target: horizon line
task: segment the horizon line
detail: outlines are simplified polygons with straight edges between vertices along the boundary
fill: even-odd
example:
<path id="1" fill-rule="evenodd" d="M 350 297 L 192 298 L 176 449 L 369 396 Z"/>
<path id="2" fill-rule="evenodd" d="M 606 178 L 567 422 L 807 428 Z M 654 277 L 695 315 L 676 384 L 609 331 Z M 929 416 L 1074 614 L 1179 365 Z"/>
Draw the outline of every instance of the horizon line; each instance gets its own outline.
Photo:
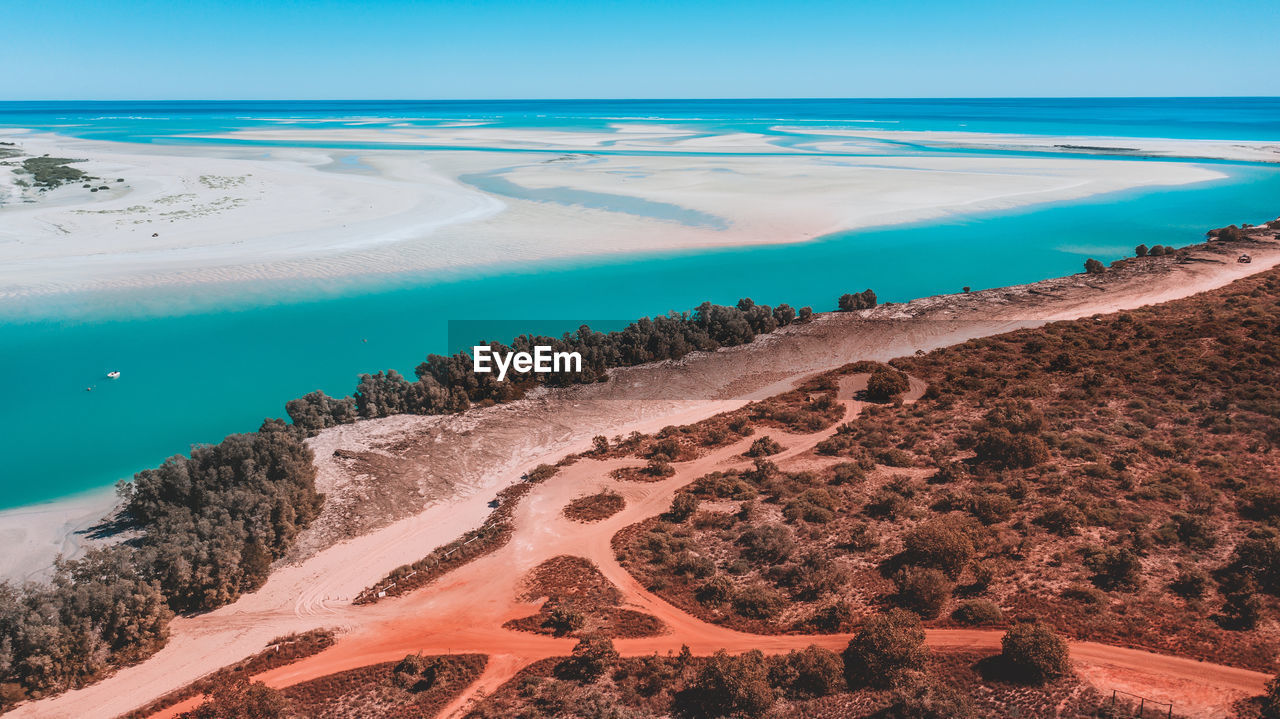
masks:
<path id="1" fill-rule="evenodd" d="M 931 100 L 935 101 L 956 100 L 1181 100 L 1214 99 L 1280 99 L 1280 95 L 985 95 L 963 96 L 905 96 L 775 96 L 741 97 L 521 97 L 499 98 L 495 97 L 447 98 L 362 98 L 340 97 L 314 98 L 56 98 L 0 100 L 0 104 L 37 103 L 106 102 L 401 102 L 407 103 L 452 102 L 668 102 L 694 101 L 715 102 L 783 101 L 910 101 Z"/>

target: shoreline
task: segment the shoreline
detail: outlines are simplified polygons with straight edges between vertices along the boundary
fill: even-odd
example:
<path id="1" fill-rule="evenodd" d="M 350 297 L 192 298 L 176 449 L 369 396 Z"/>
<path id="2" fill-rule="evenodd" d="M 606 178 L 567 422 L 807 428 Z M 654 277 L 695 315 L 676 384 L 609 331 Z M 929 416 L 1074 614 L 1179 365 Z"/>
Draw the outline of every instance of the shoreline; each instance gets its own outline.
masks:
<path id="1" fill-rule="evenodd" d="M 818 371 L 837 359 L 837 350 L 829 348 L 815 357 L 793 358 L 788 372 L 725 370 L 742 376 L 710 393 L 699 385 L 708 373 L 680 376 L 690 367 L 716 363 L 728 356 L 770 354 L 799 337 L 826 336 L 831 343 L 851 317 L 884 324 L 876 329 L 886 346 L 858 357 L 883 361 L 911 352 L 894 333 L 914 324 L 927 323 L 915 349 L 936 347 L 941 339 L 978 336 L 1059 320 L 1159 303 L 1206 291 L 1280 264 L 1280 243 L 1240 245 L 1255 255 L 1250 265 L 1233 262 L 1236 245 L 1207 245 L 1226 259 L 1183 265 L 1175 264 L 1172 256 L 1145 259 L 1139 271 L 1157 281 L 1178 274 L 1183 281 L 1140 285 L 1121 292 L 1116 286 L 1134 279 L 1078 274 L 963 294 L 939 294 L 857 313 L 823 312 L 807 325 L 795 325 L 758 338 L 749 344 L 708 353 L 696 352 L 680 360 L 614 370 L 614 379 L 602 385 L 581 385 L 555 390 L 540 387 L 525 399 L 455 415 L 404 415 L 334 427 L 307 441 L 316 453 L 317 489 L 330 495 L 322 516 L 286 560 L 297 562 L 340 541 L 349 540 L 416 514 L 401 503 L 417 497 L 420 511 L 500 488 L 485 479 L 492 471 L 446 481 L 442 488 L 428 471 L 388 488 L 364 481 L 333 457 L 336 450 L 384 454 L 407 436 L 427 433 L 433 446 L 450 446 L 458 450 L 433 459 L 437 462 L 474 462 L 479 448 L 468 436 L 480 424 L 504 425 L 507 438 L 524 435 L 522 424 L 568 398 L 576 403 L 631 402 L 637 405 L 619 416 L 631 423 L 656 416 L 663 420 L 644 431 L 654 431 L 703 402 L 723 403 L 723 409 L 784 391 L 799 373 Z M 74 559 L 91 540 L 81 537 L 88 528 L 104 520 L 117 504 L 113 487 L 104 487 L 45 502 L 0 510 L 0 535 L 11 547 L 23 542 L 29 549 L 9 553 L 0 565 L 0 579 L 48 579 L 59 553 Z M 568 429 L 602 417 L 591 408 L 554 420 L 552 430 L 541 434 L 539 441 L 562 444 L 569 435 L 584 448 L 595 431 L 585 434 Z M 517 462 L 518 451 L 489 452 L 488 461 L 511 472 L 525 471 L 539 462 Z M 361 501 L 381 508 L 372 520 L 351 516 Z M 1025 302 L 1036 309 L 1056 308 L 1025 319 L 1009 312 Z M 538 451 L 524 439 L 526 452 Z"/>
<path id="2" fill-rule="evenodd" d="M 714 154 L 694 159 L 668 156 L 665 142 L 635 145 L 650 155 L 614 156 L 573 153 L 548 160 L 546 154 L 488 153 L 460 142 L 448 150 L 349 149 L 199 145 L 166 146 L 87 140 L 48 133 L 0 131 L 0 137 L 27 146 L 27 151 L 87 159 L 80 169 L 127 181 L 92 197 L 79 187 L 62 187 L 39 196 L 39 202 L 0 205 L 10 229 L 0 233 L 0 299 L 15 302 L 102 290 L 177 287 L 264 280 L 337 280 L 411 272 L 449 272 L 507 264 L 671 251 L 793 244 L 842 232 L 1072 200 L 1137 188 L 1168 187 L 1223 180 L 1227 174 L 1191 163 L 1118 162 L 1113 159 L 934 156 L 880 153 L 857 159 L 822 154 L 735 156 L 728 150 L 759 144 L 761 136 L 738 134 L 687 140 Z M 324 131 L 291 131 L 291 136 L 318 142 Z M 488 192 L 461 179 L 473 175 L 489 178 Z M 13 179 L 0 172 L 0 196 Z M 626 138 L 645 134 L 618 132 L 607 137 Z M 458 136 L 484 128 L 454 128 Z"/>
<path id="3" fill-rule="evenodd" d="M 7 549 L 0 559 L 0 581 L 8 580 L 20 584 L 26 581 L 46 581 L 52 576 L 54 561 L 58 556 L 73 558 L 80 556 L 87 545 L 95 540 L 87 536 L 89 530 L 104 521 L 119 504 L 113 487 L 104 487 L 36 504 L 0 510 L 0 540 Z"/>
<path id="4" fill-rule="evenodd" d="M 323 515 L 301 538 L 294 554 L 275 569 L 263 588 L 213 612 L 175 619 L 169 644 L 149 660 L 122 669 L 100 683 L 17 708 L 13 716 L 81 716 L 89 709 L 119 714 L 262 648 L 273 636 L 320 627 L 353 629 L 382 616 L 377 605 L 354 611 L 350 600 L 393 568 L 414 560 L 482 523 L 490 510 L 488 499 L 531 467 L 588 447 L 591 435 L 647 431 L 700 419 L 790 387 L 798 378 L 857 359 L 884 359 L 1051 321 L 1137 307 L 1195 294 L 1280 265 L 1280 242 L 1213 245 L 1193 252 L 1200 261 L 1176 265 L 1171 257 L 1130 263 L 1104 276 L 1073 275 L 1020 286 L 928 298 L 862 312 L 824 314 L 817 321 L 761 337 L 749 345 L 618 371 L 609 383 L 545 392 L 538 396 L 461 415 L 426 417 L 399 416 L 328 429 L 312 440 L 321 472 L 317 489 L 333 493 Z M 404 485 L 392 503 L 403 508 L 427 480 L 454 491 L 451 497 L 406 510 L 409 515 L 345 531 L 334 520 L 363 508 L 364 490 L 377 480 L 333 453 L 337 449 L 386 457 L 390 473 L 416 467 L 425 474 Z M 1255 259 L 1249 266 L 1233 262 L 1243 246 Z M 431 457 L 467 460 L 433 465 Z"/>

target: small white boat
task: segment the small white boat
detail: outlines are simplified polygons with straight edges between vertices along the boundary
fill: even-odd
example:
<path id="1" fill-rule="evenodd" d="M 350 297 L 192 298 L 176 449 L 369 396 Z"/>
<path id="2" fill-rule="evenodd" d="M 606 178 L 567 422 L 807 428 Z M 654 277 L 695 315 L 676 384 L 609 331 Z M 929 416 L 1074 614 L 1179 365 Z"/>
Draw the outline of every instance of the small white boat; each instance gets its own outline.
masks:
<path id="1" fill-rule="evenodd" d="M 118 371 L 109 371 L 106 376 L 111 379 L 116 379 L 120 377 L 121 373 Z"/>

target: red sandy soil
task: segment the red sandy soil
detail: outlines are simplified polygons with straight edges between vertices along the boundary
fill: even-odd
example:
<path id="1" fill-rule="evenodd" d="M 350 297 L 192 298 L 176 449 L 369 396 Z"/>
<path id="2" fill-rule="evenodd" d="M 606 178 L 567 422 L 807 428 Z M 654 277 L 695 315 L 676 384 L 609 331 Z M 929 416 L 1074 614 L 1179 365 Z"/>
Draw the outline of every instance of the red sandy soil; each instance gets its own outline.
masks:
<path id="1" fill-rule="evenodd" d="M 487 499 L 535 465 L 590 448 L 591 435 L 655 431 L 665 425 L 693 422 L 790 388 L 798 379 L 861 359 L 888 359 L 1013 329 L 1146 305 L 1213 289 L 1280 263 L 1280 248 L 1273 242 L 1248 247 L 1253 264 L 1235 264 L 1240 248 L 1228 245 L 1195 252 L 1197 262 L 1179 265 L 1170 258 L 1154 258 L 1099 277 L 1077 275 L 1024 286 L 924 299 L 862 313 L 838 313 L 761 338 L 746 346 L 618 372 L 613 381 L 450 417 L 398 417 L 335 428 L 314 439 L 325 492 L 336 499 L 352 481 L 331 457 L 336 448 L 359 451 L 394 440 L 410 447 L 383 452 L 414 475 L 414 488 L 432 483 L 453 489 L 450 498 L 432 505 L 395 499 L 407 509 L 388 524 L 347 530 L 341 521 L 322 521 L 300 541 L 301 557 L 276 569 L 264 587 L 217 611 L 173 621 L 169 644 L 153 657 L 88 687 L 17 707 L 10 716 L 52 718 L 118 715 L 258 651 L 274 637 L 324 626 L 349 629 L 332 650 L 263 677 L 278 687 L 345 669 L 400 658 L 413 651 L 481 652 L 492 658 L 472 692 L 494 688 L 519 667 L 539 658 L 568 654 L 574 641 L 500 629 L 503 621 L 535 613 L 536 607 L 514 603 L 515 587 L 523 572 L 555 554 L 578 554 L 591 559 L 623 591 L 627 605 L 660 618 L 674 632 L 663 637 L 618 641 L 619 649 L 630 654 L 672 650 L 687 642 L 694 651 L 757 648 L 779 651 L 813 642 L 842 646 L 846 637 L 755 637 L 695 621 L 645 591 L 613 560 L 609 538 L 619 529 L 665 510 L 675 489 L 713 469 L 740 466 L 749 439 L 688 463 L 677 463 L 675 476 L 653 483 L 620 483 L 607 474 L 628 462 L 582 460 L 532 491 L 518 509 L 515 538 L 503 549 L 454 572 L 418 593 L 369 607 L 352 607 L 350 599 L 398 566 L 415 560 L 480 524 L 488 514 Z M 1219 716 L 1228 699 L 1261 690 L 1263 675 L 1139 652 L 1076 644 L 1080 671 L 1104 686 L 1151 687 L 1150 695 L 1175 697 L 1202 708 L 1201 716 Z M 563 506 L 582 493 L 611 487 L 627 497 L 627 509 L 601 522 L 581 525 L 562 516 Z M 929 641 L 943 647 L 995 647 L 999 632 L 975 630 L 935 630 Z M 325 512 L 354 517 L 366 509 L 356 500 L 331 502 Z M 793 452 L 823 436 L 789 437 L 769 431 Z M 433 447 L 453 452 L 435 456 Z"/>
<path id="2" fill-rule="evenodd" d="M 665 511 L 678 488 L 709 472 L 749 465 L 741 455 L 752 439 L 745 438 L 692 461 L 676 464 L 676 475 L 662 481 L 642 483 L 608 480 L 610 470 L 636 463 L 635 459 L 581 460 L 531 491 L 514 513 L 515 535 L 508 545 L 451 573 L 435 584 L 406 597 L 377 604 L 368 610 L 380 616 L 321 653 L 259 675 L 257 679 L 277 688 L 374 663 L 391 661 L 413 652 L 432 654 L 463 652 L 488 654 L 492 660 L 479 680 L 441 712 L 442 718 L 462 715 L 473 697 L 495 689 L 535 660 L 569 654 L 575 642 L 503 629 L 505 621 L 534 613 L 538 606 L 520 600 L 520 579 L 539 564 L 560 554 L 588 558 L 623 593 L 623 606 L 655 616 L 671 630 L 662 636 L 615 641 L 623 656 L 675 652 L 685 644 L 697 655 L 723 648 L 735 653 L 757 648 L 771 654 L 814 645 L 841 650 L 851 635 L 761 636 L 735 631 L 697 620 L 644 589 L 615 559 L 610 541 L 617 530 Z M 1071 643 L 1072 658 L 1082 675 L 1104 688 L 1134 689 L 1149 697 L 1174 701 L 1180 712 L 1199 717 L 1224 717 L 1232 701 L 1262 692 L 1266 674 L 1089 642 Z M 563 517 L 562 508 L 590 483 L 624 494 L 628 502 L 623 512 L 588 526 Z M 999 651 L 1001 630 L 930 629 L 927 643 L 936 649 Z M 806 436 L 769 431 L 785 448 L 773 461 L 801 454 L 834 432 L 834 428 Z M 838 396 L 850 397 L 865 375 L 846 378 Z M 863 403 L 842 399 L 849 413 L 858 411 Z M 925 388 L 914 381 L 910 395 L 918 397 Z"/>

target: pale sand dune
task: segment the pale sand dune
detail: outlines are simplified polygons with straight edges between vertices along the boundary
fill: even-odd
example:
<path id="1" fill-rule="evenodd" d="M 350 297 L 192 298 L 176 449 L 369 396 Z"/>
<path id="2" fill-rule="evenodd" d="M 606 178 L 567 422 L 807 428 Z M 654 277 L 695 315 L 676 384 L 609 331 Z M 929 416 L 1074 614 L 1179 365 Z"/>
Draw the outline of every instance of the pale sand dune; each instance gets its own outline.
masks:
<path id="1" fill-rule="evenodd" d="M 1280 162 L 1280 143 L 1272 141 L 1243 141 L 1200 139 L 1178 139 L 1127 137 L 1067 136 L 964 132 L 876 130 L 780 126 L 772 128 L 779 131 L 845 137 L 855 140 L 874 140 L 917 144 L 932 147 L 986 149 L 1072 151 L 1097 153 L 1101 152 L 1139 157 L 1148 156 L 1193 159 L 1217 159 L 1259 162 Z M 842 142 L 819 141 L 804 146 L 815 151 L 838 151 L 846 145 Z"/>
<path id="2" fill-rule="evenodd" d="M 627 133 L 532 131 L 479 127 L 429 129 L 456 146 L 512 146 L 511 152 L 279 148 L 146 146 L 70 139 L 48 134 L 12 135 L 30 153 L 88 159 L 75 166 L 104 179 L 108 190 L 92 193 L 76 185 L 44 193 L 17 190 L 12 172 L 0 174 L 0 262 L 0 298 L 89 290 L 245 280 L 328 278 L 545 260 L 569 256 L 797 242 L 848 229 L 919 220 L 954 212 L 1000 209 L 1137 187 L 1210 181 L 1224 175 L 1193 164 L 1107 161 L 1083 158 L 749 156 L 763 146 L 762 136 L 740 133 L 681 140 L 690 133 L 661 127 L 631 127 Z M 358 128 L 259 130 L 247 134 L 312 141 L 377 139 L 385 143 L 429 132 Z M 701 154 L 595 155 L 522 152 L 538 145 L 589 149 L 607 141 L 657 153 L 695 143 Z M 496 196 L 460 181 L 474 175 L 496 177 L 523 191 L 564 192 L 567 198 Z M 572 193 L 595 193 L 587 208 Z M 710 220 L 689 223 L 680 213 Z"/>
<path id="3" fill-rule="evenodd" d="M 460 448 L 468 459 L 436 465 L 425 455 L 414 459 L 459 489 L 456 496 L 365 535 L 310 552 L 296 563 L 278 568 L 260 590 L 211 613 L 174 620 L 169 644 L 153 657 L 86 688 L 18 707 L 10 716 L 51 718 L 118 715 L 263 648 L 274 636 L 320 627 L 356 630 L 379 618 L 379 610 L 350 605 L 353 596 L 395 567 L 418 558 L 481 524 L 488 513 L 487 499 L 531 467 L 589 447 L 591 435 L 652 431 L 668 424 L 687 423 L 786 389 L 798 378 L 859 359 L 885 359 L 1044 322 L 1145 305 L 1220 287 L 1239 277 L 1280 265 L 1280 246 L 1274 243 L 1247 246 L 1254 263 L 1235 264 L 1238 247 L 1198 254 L 1204 261 L 1177 266 L 1171 258 L 1154 259 L 1101 279 L 1080 275 L 1022 286 L 920 300 L 861 313 L 834 314 L 763 337 L 749 345 L 623 371 L 609 383 L 556 392 L 455 417 L 396 417 L 327 430 L 312 441 L 321 470 L 322 491 L 339 490 L 344 480 L 332 457 L 332 449 L 375 450 L 389 437 L 402 436 L 408 445 L 428 452 Z M 661 396 L 685 399 L 644 398 L 646 387 Z"/>

